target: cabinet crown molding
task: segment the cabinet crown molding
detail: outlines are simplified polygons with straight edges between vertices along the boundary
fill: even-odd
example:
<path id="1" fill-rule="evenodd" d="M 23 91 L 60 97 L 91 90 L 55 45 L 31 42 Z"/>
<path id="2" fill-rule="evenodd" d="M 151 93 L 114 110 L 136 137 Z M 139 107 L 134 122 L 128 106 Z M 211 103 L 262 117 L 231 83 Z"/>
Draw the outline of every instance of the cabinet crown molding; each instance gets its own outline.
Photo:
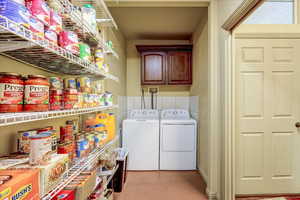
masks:
<path id="1" fill-rule="evenodd" d="M 193 45 L 136 45 L 136 47 L 139 52 L 160 51 L 192 51 L 193 47 Z"/>

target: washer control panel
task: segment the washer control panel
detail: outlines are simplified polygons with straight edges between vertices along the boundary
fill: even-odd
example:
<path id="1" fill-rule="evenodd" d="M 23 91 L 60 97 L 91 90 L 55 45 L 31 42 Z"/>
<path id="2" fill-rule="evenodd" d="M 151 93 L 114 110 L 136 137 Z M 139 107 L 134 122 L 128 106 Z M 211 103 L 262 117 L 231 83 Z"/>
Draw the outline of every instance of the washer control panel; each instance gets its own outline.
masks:
<path id="1" fill-rule="evenodd" d="M 161 119 L 169 119 L 173 120 L 171 119 L 177 120 L 175 119 L 182 120 L 186 120 L 190 119 L 190 115 L 188 111 L 187 110 L 175 109 L 170 109 L 166 110 L 163 110 L 161 113 Z"/>
<path id="2" fill-rule="evenodd" d="M 148 109 L 145 109 L 141 110 L 131 110 L 129 113 L 129 117 L 127 118 L 132 119 L 139 119 L 144 120 L 159 119 L 159 111 L 157 110 Z"/>

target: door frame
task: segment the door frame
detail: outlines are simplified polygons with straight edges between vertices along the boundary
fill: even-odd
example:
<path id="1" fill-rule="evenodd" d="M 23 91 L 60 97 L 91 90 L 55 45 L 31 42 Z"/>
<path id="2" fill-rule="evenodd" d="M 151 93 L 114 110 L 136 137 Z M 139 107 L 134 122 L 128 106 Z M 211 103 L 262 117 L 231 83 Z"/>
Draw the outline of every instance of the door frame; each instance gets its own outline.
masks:
<path id="1" fill-rule="evenodd" d="M 240 25 L 245 18 L 247 17 L 266 0 L 245 0 L 233 13 L 226 21 L 223 25 L 222 28 L 227 31 L 227 37 L 225 41 L 225 63 L 224 82 L 225 86 L 224 113 L 224 154 L 225 169 L 223 169 L 224 177 L 224 190 L 225 200 L 234 200 L 236 192 L 235 189 L 236 183 L 235 174 L 236 170 L 235 165 L 235 159 L 236 155 L 235 153 L 236 145 L 235 147 L 236 120 L 235 97 L 236 99 L 235 84 L 236 79 L 235 60 L 235 39 L 252 38 L 260 39 L 258 38 L 289 39 L 300 39 L 300 26 L 298 25 L 300 21 L 300 3 L 296 1 L 294 9 L 295 15 L 295 24 L 289 25 Z M 277 26 L 283 26 L 280 28 Z"/>

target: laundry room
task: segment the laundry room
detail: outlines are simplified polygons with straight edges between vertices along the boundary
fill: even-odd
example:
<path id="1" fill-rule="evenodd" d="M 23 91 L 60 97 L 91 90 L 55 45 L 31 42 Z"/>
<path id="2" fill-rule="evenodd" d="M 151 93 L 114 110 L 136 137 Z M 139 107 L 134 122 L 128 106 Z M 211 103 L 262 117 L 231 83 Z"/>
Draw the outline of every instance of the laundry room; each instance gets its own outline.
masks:
<path id="1" fill-rule="evenodd" d="M 139 1 L 125 0 L 121 1 L 113 0 L 3 0 L 3 9 L 0 4 L 0 125 L 1 129 L 0 152 L 0 197 L 11 198 L 23 189 L 26 193 L 23 200 L 56 200 L 60 199 L 93 200 L 121 200 L 180 199 L 196 200 L 209 198 L 208 189 L 210 171 L 209 148 L 210 68 L 212 64 L 212 14 L 209 0 L 183 1 L 143 0 Z M 30 16 L 30 23 L 14 10 L 15 5 Z M 49 12 L 42 10 L 49 7 Z M 32 189 L 25 189 L 29 184 Z"/>

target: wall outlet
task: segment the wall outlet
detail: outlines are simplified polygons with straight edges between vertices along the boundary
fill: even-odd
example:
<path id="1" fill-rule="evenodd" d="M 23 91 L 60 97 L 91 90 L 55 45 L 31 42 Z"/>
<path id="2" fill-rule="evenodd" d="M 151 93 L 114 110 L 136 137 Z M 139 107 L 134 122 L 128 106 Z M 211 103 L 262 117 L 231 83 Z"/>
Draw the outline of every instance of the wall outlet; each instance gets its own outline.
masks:
<path id="1" fill-rule="evenodd" d="M 149 94 L 153 93 L 158 95 L 159 91 L 159 88 L 148 88 L 148 93 L 151 93 Z"/>

